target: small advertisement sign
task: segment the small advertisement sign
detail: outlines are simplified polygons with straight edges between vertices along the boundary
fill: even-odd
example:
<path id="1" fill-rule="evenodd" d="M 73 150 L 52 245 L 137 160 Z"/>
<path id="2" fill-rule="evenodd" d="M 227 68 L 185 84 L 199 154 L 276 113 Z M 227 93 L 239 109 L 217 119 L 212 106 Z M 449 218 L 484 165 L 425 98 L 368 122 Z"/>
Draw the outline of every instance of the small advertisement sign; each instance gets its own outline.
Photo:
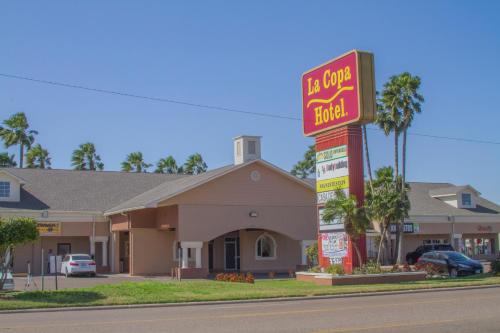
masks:
<path id="1" fill-rule="evenodd" d="M 40 222 L 38 223 L 37 224 L 37 228 L 41 236 L 56 235 L 60 235 L 61 233 L 61 226 L 60 222 Z"/>
<path id="2" fill-rule="evenodd" d="M 311 136 L 327 130 L 355 123 L 359 124 L 372 121 L 375 113 L 375 90 L 374 85 L 373 54 L 354 50 L 302 74 L 303 121 L 303 131 L 306 136 Z"/>
<path id="3" fill-rule="evenodd" d="M 344 229 L 344 225 L 341 219 L 334 219 L 332 222 L 328 221 L 328 222 L 323 219 L 323 216 L 324 208 L 320 208 L 318 209 L 319 221 L 319 227 L 320 231 L 325 231 L 342 230 Z"/>
<path id="4" fill-rule="evenodd" d="M 336 198 L 335 197 L 335 191 L 329 191 L 325 192 L 317 193 L 317 203 L 319 204 L 323 204 L 327 202 L 328 200 Z M 344 192 L 346 196 L 349 196 L 349 189 L 347 188 L 342 190 Z"/>
<path id="5" fill-rule="evenodd" d="M 347 155 L 347 145 L 343 145 L 335 147 L 319 151 L 316 154 L 316 163 L 320 163 L 332 160 L 339 158 L 346 157 Z"/>
<path id="6" fill-rule="evenodd" d="M 346 232 L 334 232 L 330 233 L 322 233 L 321 235 L 322 253 L 324 257 L 333 258 L 342 258 L 347 256 L 348 238 Z"/>
<path id="7" fill-rule="evenodd" d="M 344 176 L 342 177 L 341 177 L 316 181 L 316 188 L 317 192 L 321 192 L 334 191 L 340 189 L 345 189 L 349 188 L 349 176 Z"/>

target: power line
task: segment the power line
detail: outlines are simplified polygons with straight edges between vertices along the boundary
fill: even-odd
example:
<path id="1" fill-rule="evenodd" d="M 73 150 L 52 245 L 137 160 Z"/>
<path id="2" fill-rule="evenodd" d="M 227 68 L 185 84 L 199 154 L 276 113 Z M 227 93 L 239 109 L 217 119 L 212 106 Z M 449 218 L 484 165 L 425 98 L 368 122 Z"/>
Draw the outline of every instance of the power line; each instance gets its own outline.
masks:
<path id="1" fill-rule="evenodd" d="M 29 81 L 45 84 L 62 87 L 78 89 L 94 92 L 121 96 L 134 98 L 153 101 L 189 106 L 208 109 L 229 112 L 274 118 L 290 120 L 300 120 L 299 118 L 287 116 L 241 110 L 232 108 L 222 107 L 211 105 L 194 103 L 172 99 L 148 96 L 110 90 L 95 88 L 73 84 L 45 80 L 8 74 L 0 73 L 0 76 L 7 78 Z"/>
<path id="2" fill-rule="evenodd" d="M 0 77 L 28 81 L 55 86 L 69 88 L 77 89 L 100 93 L 146 100 L 182 105 L 219 111 L 258 116 L 262 117 L 298 121 L 302 121 L 302 119 L 296 117 L 259 112 L 249 111 L 212 105 L 189 102 L 174 99 L 149 96 L 104 89 L 94 88 L 75 84 L 59 82 L 9 74 L 4 73 L 0 73 Z M 486 144 L 500 145 L 500 142 L 476 139 L 459 137 L 451 137 L 412 132 L 408 132 L 408 135 L 423 137 L 446 140 Z M 381 129 L 374 127 L 366 127 L 370 130 L 377 131 L 382 131 Z"/>

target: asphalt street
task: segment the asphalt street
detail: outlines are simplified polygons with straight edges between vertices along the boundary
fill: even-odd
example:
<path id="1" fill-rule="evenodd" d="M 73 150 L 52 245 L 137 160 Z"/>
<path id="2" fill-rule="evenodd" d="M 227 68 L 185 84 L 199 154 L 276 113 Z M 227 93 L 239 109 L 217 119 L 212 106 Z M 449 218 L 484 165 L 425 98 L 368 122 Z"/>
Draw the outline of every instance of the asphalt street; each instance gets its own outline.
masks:
<path id="1" fill-rule="evenodd" d="M 92 310 L 64 312 L 0 314 L 0 332 L 35 332 L 39 333 L 76 332 L 138 332 L 142 333 L 153 332 L 310 332 L 318 333 L 339 332 L 482 332 L 500 332 L 500 288 L 489 288 L 472 290 L 446 291 L 407 294 L 329 299 L 239 304 L 211 305 L 133 309 Z"/>

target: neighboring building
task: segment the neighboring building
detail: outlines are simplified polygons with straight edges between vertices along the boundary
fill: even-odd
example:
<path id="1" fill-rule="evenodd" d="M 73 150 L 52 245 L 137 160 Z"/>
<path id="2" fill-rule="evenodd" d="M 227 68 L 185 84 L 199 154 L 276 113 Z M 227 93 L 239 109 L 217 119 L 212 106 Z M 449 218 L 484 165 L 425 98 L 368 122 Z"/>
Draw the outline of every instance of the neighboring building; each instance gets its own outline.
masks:
<path id="1" fill-rule="evenodd" d="M 410 217 L 405 222 L 404 230 L 403 255 L 415 250 L 418 246 L 426 244 L 450 244 L 457 250 L 475 259 L 489 259 L 497 257 L 499 253 L 500 213 L 500 206 L 482 197 L 478 191 L 469 185 L 458 186 L 448 183 L 431 183 L 411 182 L 409 196 L 411 206 Z M 378 244 L 376 240 L 377 233 L 370 233 L 368 239 L 369 248 L 368 252 L 370 257 L 375 257 Z M 394 232 L 391 238 L 395 239 Z"/>
<path id="2" fill-rule="evenodd" d="M 182 267 L 183 277 L 204 277 L 210 272 L 235 270 L 258 272 L 295 270 L 296 266 L 306 263 L 305 249 L 316 240 L 315 183 L 299 179 L 265 161 L 260 159 L 260 137 L 241 136 L 234 139 L 234 164 L 197 175 L 169 175 L 165 174 L 7 168 L 0 170 L 0 216 L 26 216 L 35 218 L 39 224 L 42 238 L 36 243 L 15 248 L 14 272 L 26 272 L 26 261 L 30 260 L 35 275 L 48 266 L 46 259 L 41 264 L 42 248 L 45 254 L 89 253 L 95 257 L 99 271 L 124 272 L 134 275 L 171 274 L 173 267 Z"/>

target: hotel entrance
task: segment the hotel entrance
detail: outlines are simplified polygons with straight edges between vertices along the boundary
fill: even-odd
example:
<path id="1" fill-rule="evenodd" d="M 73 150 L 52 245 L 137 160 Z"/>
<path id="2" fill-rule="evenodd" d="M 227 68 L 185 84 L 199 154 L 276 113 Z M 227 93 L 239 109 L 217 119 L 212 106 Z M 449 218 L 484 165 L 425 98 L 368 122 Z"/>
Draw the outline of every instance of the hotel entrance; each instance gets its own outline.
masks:
<path id="1" fill-rule="evenodd" d="M 235 237 L 224 237 L 224 255 L 225 261 L 224 270 L 229 271 L 240 271 L 240 240 L 239 236 Z"/>

